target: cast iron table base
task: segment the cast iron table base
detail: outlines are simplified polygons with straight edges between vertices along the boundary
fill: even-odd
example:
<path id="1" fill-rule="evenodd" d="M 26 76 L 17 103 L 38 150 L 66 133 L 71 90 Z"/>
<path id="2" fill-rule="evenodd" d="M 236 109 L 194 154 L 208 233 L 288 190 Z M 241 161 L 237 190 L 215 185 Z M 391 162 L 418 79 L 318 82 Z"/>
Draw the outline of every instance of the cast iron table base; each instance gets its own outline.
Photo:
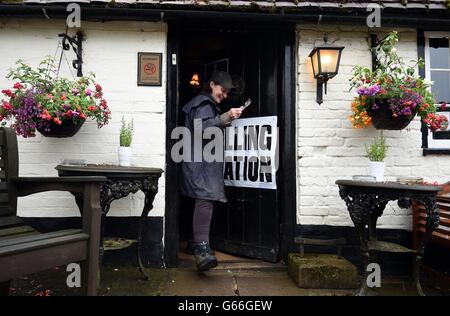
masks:
<path id="1" fill-rule="evenodd" d="M 386 252 L 398 252 L 411 253 L 415 255 L 414 268 L 414 279 L 417 291 L 419 295 L 424 296 L 419 277 L 420 263 L 423 257 L 427 243 L 431 236 L 433 231 L 439 226 L 439 212 L 436 205 L 436 195 L 442 188 L 438 186 L 433 186 L 402 184 L 394 182 L 369 182 L 345 180 L 337 180 L 336 183 L 339 187 L 339 191 L 341 198 L 345 201 L 352 221 L 357 231 L 359 239 L 363 262 L 363 277 L 361 281 L 361 287 L 358 294 L 365 295 L 367 291 L 367 267 L 370 261 L 371 252 L 379 251 Z M 412 199 L 424 205 L 427 213 L 426 224 L 426 232 L 423 237 L 417 250 L 413 250 L 393 243 L 378 241 L 377 238 L 376 226 L 378 218 L 382 216 L 384 210 L 388 202 L 396 199 L 400 208 L 410 208 Z M 368 226 L 369 234 L 369 238 L 367 238 L 365 231 L 366 226 Z"/>
<path id="2" fill-rule="evenodd" d="M 102 227 L 100 249 L 100 258 L 102 258 L 104 253 L 104 248 L 103 244 L 104 236 L 104 228 L 105 218 L 110 209 L 111 202 L 127 196 L 131 193 L 141 191 L 145 194 L 144 206 L 139 220 L 138 237 L 138 260 L 139 268 L 145 279 L 149 280 L 149 276 L 145 272 L 141 256 L 142 240 L 145 220 L 153 206 L 153 202 L 158 190 L 158 180 L 163 171 L 160 169 L 136 167 L 123 167 L 111 165 L 98 165 L 72 166 L 58 165 L 57 168 L 59 176 L 64 176 L 99 175 L 104 176 L 108 179 L 101 189 L 100 196 L 102 211 Z M 76 201 L 81 213 L 83 205 L 83 197 L 81 194 L 72 193 L 75 197 Z"/>

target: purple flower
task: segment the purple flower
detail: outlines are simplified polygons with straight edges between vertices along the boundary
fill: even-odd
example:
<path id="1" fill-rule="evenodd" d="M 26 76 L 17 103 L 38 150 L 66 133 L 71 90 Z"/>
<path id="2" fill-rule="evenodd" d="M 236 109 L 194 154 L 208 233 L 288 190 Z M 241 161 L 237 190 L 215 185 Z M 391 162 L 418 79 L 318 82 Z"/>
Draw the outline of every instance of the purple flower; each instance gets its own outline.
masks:
<path id="1" fill-rule="evenodd" d="M 393 98 L 389 99 L 390 109 L 395 113 L 400 116 L 410 116 L 414 114 L 418 105 L 423 103 L 423 96 L 412 90 L 408 89 L 404 89 L 402 97 L 398 98 Z"/>
<path id="2" fill-rule="evenodd" d="M 36 121 L 38 121 L 39 110 L 35 101 L 35 93 L 31 88 L 25 92 L 26 93 L 17 100 L 20 104 L 20 106 L 13 110 L 13 114 L 15 118 L 15 122 L 12 126 L 16 131 L 17 135 L 21 135 L 24 137 L 30 137 L 34 136 L 34 131 L 36 127 Z"/>
<path id="3" fill-rule="evenodd" d="M 381 89 L 381 86 L 377 84 L 376 84 L 369 87 L 359 87 L 357 91 L 358 94 L 361 95 L 373 96 L 377 94 L 378 94 Z"/>
<path id="4" fill-rule="evenodd" d="M 89 89 L 86 89 L 85 92 L 86 96 L 90 96 L 92 93 L 93 92 Z"/>

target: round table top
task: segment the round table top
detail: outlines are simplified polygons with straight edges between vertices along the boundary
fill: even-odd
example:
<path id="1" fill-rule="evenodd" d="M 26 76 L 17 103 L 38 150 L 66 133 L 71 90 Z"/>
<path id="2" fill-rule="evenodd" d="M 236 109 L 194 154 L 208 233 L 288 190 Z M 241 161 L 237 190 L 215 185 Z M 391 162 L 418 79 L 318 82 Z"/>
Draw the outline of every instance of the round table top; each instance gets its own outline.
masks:
<path id="1" fill-rule="evenodd" d="M 442 186 L 428 185 L 411 184 L 396 182 L 386 181 L 388 182 L 374 182 L 366 181 L 344 180 L 337 180 L 335 183 L 338 185 L 345 186 L 365 188 L 389 189 L 398 190 L 409 190 L 418 191 L 437 192 L 442 190 Z"/>
<path id="2" fill-rule="evenodd" d="M 101 174 L 152 174 L 159 175 L 164 172 L 161 168 L 138 167 L 133 166 L 129 167 L 125 167 L 116 165 L 98 164 L 88 164 L 86 165 L 59 165 L 54 168 L 59 172 L 68 173 L 78 173 Z"/>

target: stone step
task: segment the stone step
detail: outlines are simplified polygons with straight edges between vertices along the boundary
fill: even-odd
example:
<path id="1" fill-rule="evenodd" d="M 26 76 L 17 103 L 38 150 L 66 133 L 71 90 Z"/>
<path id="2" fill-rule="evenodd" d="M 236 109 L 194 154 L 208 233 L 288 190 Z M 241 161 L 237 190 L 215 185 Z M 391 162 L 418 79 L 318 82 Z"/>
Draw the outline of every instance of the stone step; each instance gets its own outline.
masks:
<path id="1" fill-rule="evenodd" d="M 347 289 L 356 288 L 358 285 L 358 272 L 356 267 L 347 260 L 343 258 L 338 258 L 337 255 L 327 254 L 304 254 L 303 256 L 297 253 L 290 253 L 288 256 L 288 274 L 299 288 L 316 289 Z"/>
<path id="2" fill-rule="evenodd" d="M 388 252 L 397 253 L 416 253 L 416 251 L 403 246 L 395 243 L 383 241 L 368 241 L 368 246 L 370 251 Z"/>
<path id="3" fill-rule="evenodd" d="M 287 271 L 287 266 L 282 263 L 274 263 L 266 262 L 258 260 L 250 259 L 242 259 L 221 261 L 219 258 L 218 266 L 213 270 L 221 270 L 242 271 L 246 270 L 269 271 Z M 193 256 L 192 259 L 184 259 L 179 260 L 178 267 L 181 268 L 186 268 L 191 269 L 194 265 Z"/>

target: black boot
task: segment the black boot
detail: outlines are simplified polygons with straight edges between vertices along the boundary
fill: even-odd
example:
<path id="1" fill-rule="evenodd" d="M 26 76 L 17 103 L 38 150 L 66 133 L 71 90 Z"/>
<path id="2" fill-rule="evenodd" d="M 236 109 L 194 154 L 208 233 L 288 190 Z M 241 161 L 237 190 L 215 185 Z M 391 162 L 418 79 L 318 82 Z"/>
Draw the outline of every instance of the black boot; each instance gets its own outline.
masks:
<path id="1" fill-rule="evenodd" d="M 194 249 L 195 241 L 193 240 L 188 240 L 185 252 L 188 254 L 193 255 L 194 255 Z M 210 253 L 211 255 L 215 255 L 215 251 L 210 248 Z"/>
<path id="2" fill-rule="evenodd" d="M 198 271 L 206 271 L 217 266 L 217 259 L 212 253 L 209 243 L 205 242 L 201 242 L 199 243 L 194 243 L 194 257 L 195 261 Z"/>

